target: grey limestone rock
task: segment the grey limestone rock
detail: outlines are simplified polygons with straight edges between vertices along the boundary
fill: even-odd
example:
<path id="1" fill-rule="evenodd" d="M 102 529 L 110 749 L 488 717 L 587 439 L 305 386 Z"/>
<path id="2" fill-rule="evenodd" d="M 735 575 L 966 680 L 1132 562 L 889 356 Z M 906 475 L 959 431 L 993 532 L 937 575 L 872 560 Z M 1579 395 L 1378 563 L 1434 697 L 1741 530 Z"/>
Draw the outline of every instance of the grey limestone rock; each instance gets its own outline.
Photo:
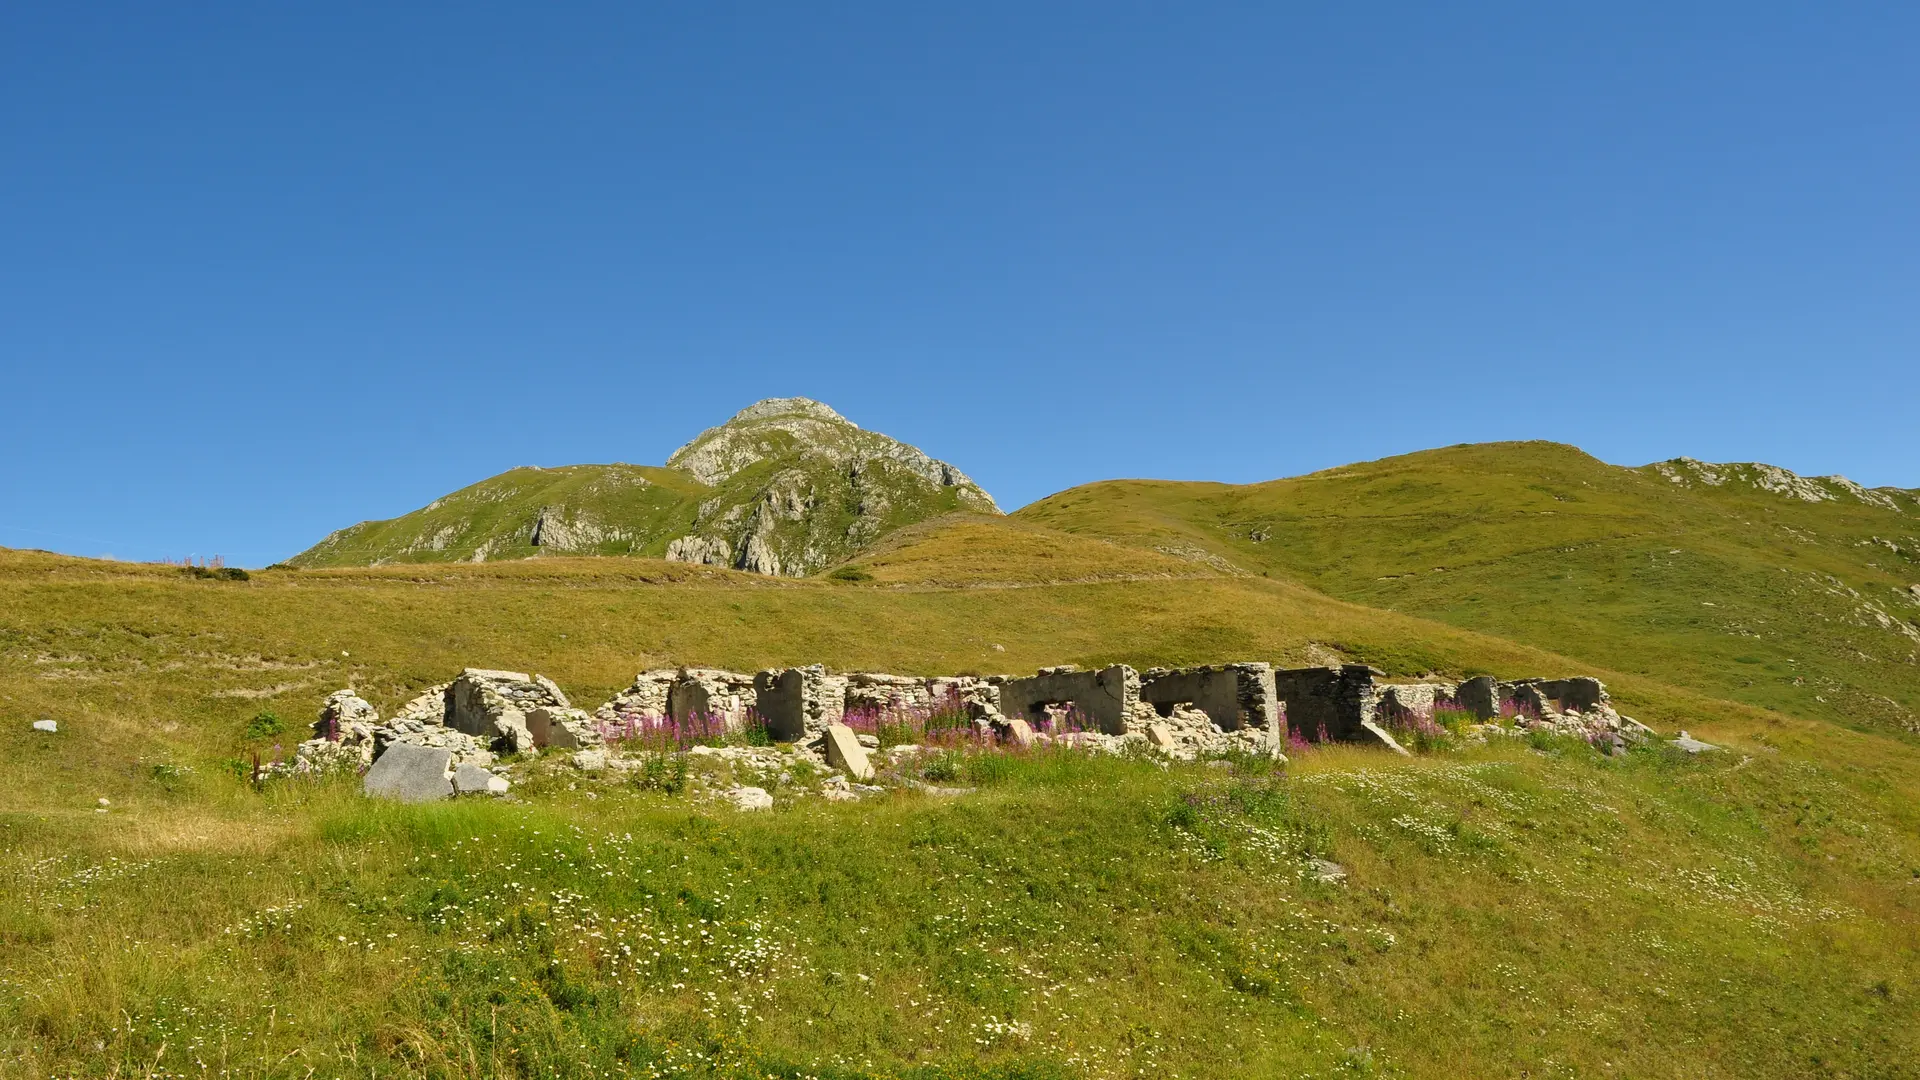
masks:
<path id="1" fill-rule="evenodd" d="M 468 763 L 459 765 L 455 770 L 452 779 L 457 794 L 503 794 L 509 786 L 505 778 L 496 776 L 482 767 Z"/>
<path id="2" fill-rule="evenodd" d="M 1713 751 L 1718 751 L 1722 747 L 1692 738 L 1687 731 L 1682 730 L 1677 737 L 1671 740 L 1671 745 L 1689 754 L 1696 754 Z"/>
<path id="3" fill-rule="evenodd" d="M 365 794 L 410 802 L 426 802 L 450 797 L 454 792 L 454 785 L 448 774 L 453 753 L 443 748 L 418 746 L 406 743 L 391 743 L 374 761 L 362 782 Z"/>
<path id="4" fill-rule="evenodd" d="M 759 787 L 743 786 L 730 789 L 722 794 L 723 799 L 736 808 L 743 811 L 758 811 L 772 809 L 774 802 L 771 794 Z"/>

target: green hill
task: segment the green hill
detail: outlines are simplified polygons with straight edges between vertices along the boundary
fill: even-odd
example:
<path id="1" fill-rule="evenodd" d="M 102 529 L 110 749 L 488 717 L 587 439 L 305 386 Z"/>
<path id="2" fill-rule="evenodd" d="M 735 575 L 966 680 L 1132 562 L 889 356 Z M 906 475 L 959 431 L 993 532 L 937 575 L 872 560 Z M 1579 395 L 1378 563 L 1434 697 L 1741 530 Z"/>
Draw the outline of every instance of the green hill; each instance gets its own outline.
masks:
<path id="1" fill-rule="evenodd" d="M 0 550 L 0 954 L 0 1075 L 181 1076 L 1046 1078 L 1348 1076 L 1894 1077 L 1920 1075 L 1920 745 L 1897 721 L 1914 704 L 1897 590 L 1913 549 L 1914 496 L 1685 461 L 1621 470 L 1549 443 L 1452 448 L 1255 486 L 1118 482 L 1074 489 L 1008 517 L 932 505 L 804 580 L 650 557 L 457 560 L 395 555 L 383 566 L 267 569 L 237 581 L 168 568 Z M 852 804 L 781 792 L 771 813 L 738 814 L 650 773 L 582 773 L 557 754 L 518 764 L 512 799 L 401 807 L 363 799 L 351 780 L 247 783 L 249 764 L 290 748 L 328 691 L 351 685 L 385 714 L 466 665 L 542 672 L 589 708 L 647 668 L 689 663 L 743 669 L 819 661 L 841 670 L 1010 673 L 1058 663 L 1322 662 L 1331 656 L 1373 663 L 1392 676 L 1596 673 L 1624 710 L 1668 734 L 1683 728 L 1726 749 L 1691 757 L 1658 744 L 1607 756 L 1574 739 L 1504 739 L 1405 759 L 1362 747 L 1312 747 L 1283 767 L 1240 759 L 1191 764 L 1046 751 L 966 757 L 937 779 L 958 798 L 900 785 Z M 701 533 L 700 504 L 736 481 L 731 437 L 620 489 L 686 515 L 645 544 Z M 474 536 L 550 505 L 616 497 L 589 470 L 515 470 L 523 494 L 465 504 Z"/>
<path id="2" fill-rule="evenodd" d="M 1612 467 L 1566 445 L 1534 442 L 1449 447 L 1255 485 L 1112 480 L 1071 489 L 1019 510 L 1016 520 L 1190 558 L 1213 558 L 1250 573 L 1283 577 L 1356 603 L 1416 614 L 1752 704 L 1852 723 L 1917 729 L 1920 697 L 1920 496 L 1908 490 L 1864 489 L 1838 478 L 1810 479 L 1764 465 L 1714 466 L 1683 459 L 1640 468 Z"/>
<path id="3" fill-rule="evenodd" d="M 677 450 L 664 468 L 621 464 L 515 469 L 448 495 L 397 519 L 366 522 L 338 531 L 287 562 L 310 567 L 512 559 L 546 555 L 640 555 L 800 577 L 839 562 L 900 526 L 958 509 L 998 513 L 990 497 L 955 468 L 876 432 L 863 431 L 818 402 L 797 398 L 762 400 Z"/>

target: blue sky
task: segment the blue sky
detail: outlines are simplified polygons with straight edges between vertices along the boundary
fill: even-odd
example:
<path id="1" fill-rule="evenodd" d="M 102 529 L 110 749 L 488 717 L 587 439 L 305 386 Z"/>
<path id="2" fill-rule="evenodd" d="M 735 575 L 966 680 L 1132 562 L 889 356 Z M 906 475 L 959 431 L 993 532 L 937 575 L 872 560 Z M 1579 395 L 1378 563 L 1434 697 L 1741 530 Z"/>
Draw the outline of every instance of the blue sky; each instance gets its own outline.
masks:
<path id="1" fill-rule="evenodd" d="M 1626 465 L 1686 454 L 1920 487 L 1920 123 L 1920 8 L 1904 4 L 1027 4 L 9 5 L 0 10 L 0 544 L 133 558 L 215 555 L 258 566 L 359 519 L 393 516 L 512 465 L 653 462 L 760 396 L 807 395 L 962 466 L 1010 508 L 1079 482 L 1127 476 L 1253 481 L 1453 442 L 1549 437 Z"/>

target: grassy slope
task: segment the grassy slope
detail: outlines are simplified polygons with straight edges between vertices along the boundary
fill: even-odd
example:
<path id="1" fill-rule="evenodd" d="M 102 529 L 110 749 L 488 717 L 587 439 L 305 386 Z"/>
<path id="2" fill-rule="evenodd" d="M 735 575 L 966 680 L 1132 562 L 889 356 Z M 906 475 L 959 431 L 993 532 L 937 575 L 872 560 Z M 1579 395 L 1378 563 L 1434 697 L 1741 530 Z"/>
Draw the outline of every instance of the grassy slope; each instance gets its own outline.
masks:
<path id="1" fill-rule="evenodd" d="M 1847 500 L 1813 504 L 1750 489 L 1677 486 L 1650 470 L 1616 468 L 1557 443 L 1460 446 L 1350 466 L 1295 479 L 1248 485 L 1119 480 L 1071 489 L 1018 511 L 1021 521 L 1146 547 L 1204 550 L 1251 571 L 1285 577 L 1358 603 L 1406 611 L 1544 647 L 1588 662 L 1799 715 L 1914 729 L 1920 708 L 1920 604 L 1907 589 L 1920 578 L 1920 506 L 1905 498 L 1903 514 Z M 1892 617 L 1894 627 L 1881 627 L 1874 608 Z M 1897 555 L 1875 536 L 1902 547 Z"/>
<path id="2" fill-rule="evenodd" d="M 489 559 L 525 558 L 540 552 L 530 541 L 534 524 L 545 507 L 563 507 L 598 524 L 622 527 L 628 535 L 601 543 L 595 551 L 580 553 L 663 555 L 670 540 L 689 529 L 700 501 L 711 491 L 678 470 L 623 464 L 514 469 L 451 494 L 400 518 L 362 523 L 340 531 L 289 561 L 307 567 L 367 565 L 376 562 L 426 563 L 469 560 L 483 546 Z"/>
<path id="3" fill-rule="evenodd" d="M 0 1057 L 23 1075 L 218 1073 L 300 1076 L 342 1067 L 382 1075 L 769 1075 L 783 1061 L 814 1075 L 1365 1075 L 1900 1076 L 1919 1070 L 1920 753 L 1909 743 L 1715 700 L 1629 671 L 1602 670 L 1637 716 L 1727 742 L 1737 753 L 1695 760 L 1507 747 L 1405 763 L 1350 750 L 1308 756 L 1285 775 L 1040 756 L 975 772 L 981 794 L 953 802 L 902 795 L 853 806 L 794 803 L 755 819 L 624 786 L 559 775 L 524 787 L 525 802 L 393 809 L 323 785 L 252 793 L 214 765 L 247 749 L 243 723 L 265 705 L 303 721 L 326 691 L 351 681 L 385 708 L 466 663 L 542 670 L 590 705 L 652 664 L 693 661 L 745 668 L 804 660 L 896 671 L 1017 670 L 1054 662 L 1180 663 L 1236 656 L 1296 661 L 1331 643 L 1396 673 L 1583 669 L 1579 662 L 1436 621 L 1365 608 L 1277 580 L 1211 573 L 1205 563 L 984 518 L 958 518 L 910 530 L 862 560 L 873 582 L 788 581 L 629 559 L 264 573 L 245 583 L 191 580 L 172 570 L 0 553 L 0 822 L 8 903 L 0 917 Z M 1304 873 L 1310 855 L 1340 860 L 1352 878 L 1329 886 Z M 23 730 L 42 713 L 63 721 L 53 739 Z"/>
<path id="4" fill-rule="evenodd" d="M 779 426 L 797 417 L 776 415 L 711 428 L 673 460 L 719 438 L 750 463 L 708 486 L 687 469 L 620 464 L 514 469 L 435 500 L 419 510 L 392 519 L 366 522 L 342 529 L 287 562 L 307 568 L 502 560 L 554 554 L 664 556 L 672 539 L 692 535 L 710 538 L 735 556 L 754 534 L 779 558 L 782 573 L 798 577 L 835 564 L 900 527 L 959 510 L 993 511 L 991 499 L 972 485 L 941 486 L 913 472 L 894 456 L 905 449 L 889 438 L 840 421 L 810 422 L 804 438 Z M 535 524 L 543 516 L 562 527 L 534 545 Z"/>

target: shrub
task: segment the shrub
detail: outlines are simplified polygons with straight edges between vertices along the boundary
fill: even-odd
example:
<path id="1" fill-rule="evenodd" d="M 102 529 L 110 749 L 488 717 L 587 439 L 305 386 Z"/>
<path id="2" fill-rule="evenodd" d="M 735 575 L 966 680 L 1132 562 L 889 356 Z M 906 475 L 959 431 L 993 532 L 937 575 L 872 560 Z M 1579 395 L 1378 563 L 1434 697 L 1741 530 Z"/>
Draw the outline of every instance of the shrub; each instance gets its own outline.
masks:
<path id="1" fill-rule="evenodd" d="M 276 736 L 284 732 L 284 722 L 270 709 L 257 714 L 246 723 L 246 735 L 249 739 L 260 740 Z"/>
<path id="2" fill-rule="evenodd" d="M 830 579 L 847 582 L 864 582 L 873 580 L 873 575 L 861 567 L 849 565 L 841 567 L 834 570 L 828 575 Z"/>

